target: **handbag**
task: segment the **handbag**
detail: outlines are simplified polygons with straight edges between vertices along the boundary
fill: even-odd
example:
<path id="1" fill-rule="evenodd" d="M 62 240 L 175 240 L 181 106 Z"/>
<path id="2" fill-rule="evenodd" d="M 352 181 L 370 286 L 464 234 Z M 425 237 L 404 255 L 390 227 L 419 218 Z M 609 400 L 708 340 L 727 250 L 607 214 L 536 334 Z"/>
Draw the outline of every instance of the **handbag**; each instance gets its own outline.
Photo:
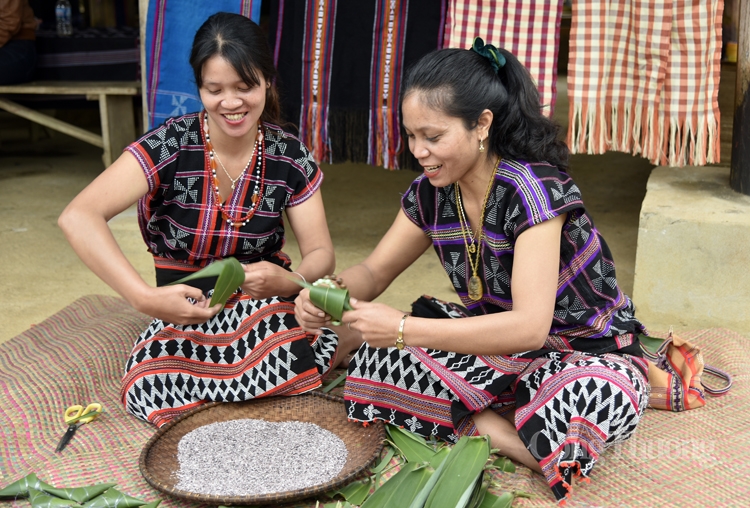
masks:
<path id="1" fill-rule="evenodd" d="M 732 384 L 732 378 L 730 374 L 722 370 L 705 364 L 700 348 L 696 345 L 675 335 L 671 326 L 668 335 L 654 354 L 641 344 L 644 356 L 648 361 L 648 375 L 651 392 L 648 405 L 653 408 L 678 412 L 703 407 L 706 403 L 705 394 L 719 396 L 728 392 Z M 703 373 L 708 373 L 725 380 L 725 386 L 721 388 L 708 387 L 703 380 Z"/>

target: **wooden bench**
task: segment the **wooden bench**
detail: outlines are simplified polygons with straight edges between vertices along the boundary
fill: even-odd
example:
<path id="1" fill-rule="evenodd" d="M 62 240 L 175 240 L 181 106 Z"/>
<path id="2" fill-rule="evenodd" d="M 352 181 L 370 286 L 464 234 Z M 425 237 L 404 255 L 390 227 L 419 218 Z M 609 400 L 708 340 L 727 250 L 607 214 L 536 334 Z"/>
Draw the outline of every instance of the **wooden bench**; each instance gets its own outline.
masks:
<path id="1" fill-rule="evenodd" d="M 136 81 L 128 82 L 88 82 L 39 81 L 13 85 L 0 85 L 0 95 L 15 94 L 72 95 L 83 95 L 89 100 L 98 100 L 102 135 L 94 133 L 21 105 L 6 98 L 0 96 L 0 108 L 49 128 L 59 131 L 103 149 L 103 160 L 105 167 L 110 165 L 113 161 L 127 145 L 134 141 L 136 136 L 132 95 L 140 95 L 140 83 Z"/>

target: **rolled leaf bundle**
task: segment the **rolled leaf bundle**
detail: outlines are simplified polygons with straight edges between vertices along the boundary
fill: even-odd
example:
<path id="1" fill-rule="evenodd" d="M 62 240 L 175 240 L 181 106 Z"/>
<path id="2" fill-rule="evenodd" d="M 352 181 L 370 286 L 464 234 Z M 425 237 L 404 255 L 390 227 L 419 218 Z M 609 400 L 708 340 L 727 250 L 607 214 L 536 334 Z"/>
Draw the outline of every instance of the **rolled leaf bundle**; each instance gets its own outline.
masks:
<path id="1" fill-rule="evenodd" d="M 71 500 L 61 499 L 42 491 L 37 490 L 33 488 L 29 488 L 28 491 L 29 498 L 32 508 L 64 508 L 78 506 L 78 504 Z"/>
<path id="2" fill-rule="evenodd" d="M 45 488 L 44 491 L 61 499 L 67 499 L 82 504 L 101 494 L 110 488 L 116 485 L 115 483 L 102 483 L 91 486 L 74 488 Z"/>
<path id="3" fill-rule="evenodd" d="M 55 489 L 52 486 L 38 479 L 37 475 L 34 473 L 30 473 L 25 477 L 8 485 L 4 488 L 0 490 L 0 498 L 8 498 L 25 497 L 29 495 L 30 489 L 46 492 L 50 489 Z"/>
<path id="4" fill-rule="evenodd" d="M 82 506 L 85 508 L 133 508 L 142 506 L 148 503 L 123 493 L 113 488 L 110 488 L 103 494 L 94 498 Z"/>
<path id="5" fill-rule="evenodd" d="M 290 277 L 289 279 L 304 288 L 308 289 L 310 293 L 310 299 L 314 305 L 324 311 L 332 317 L 332 324 L 336 325 L 340 325 L 343 312 L 352 308 L 349 302 L 350 298 L 348 289 L 337 288 L 331 279 L 321 279 L 311 284 L 295 278 Z"/>

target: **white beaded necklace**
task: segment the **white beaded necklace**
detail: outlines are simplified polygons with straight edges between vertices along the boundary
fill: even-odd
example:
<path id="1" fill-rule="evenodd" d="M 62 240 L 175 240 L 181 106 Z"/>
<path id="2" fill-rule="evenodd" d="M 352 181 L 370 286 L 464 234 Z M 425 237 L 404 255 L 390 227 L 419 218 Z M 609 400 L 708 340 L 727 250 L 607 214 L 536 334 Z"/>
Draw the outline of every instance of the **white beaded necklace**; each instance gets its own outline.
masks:
<path id="1" fill-rule="evenodd" d="M 203 118 L 204 121 L 203 126 L 209 160 L 209 166 L 212 172 L 213 182 L 217 205 L 222 215 L 229 225 L 239 227 L 245 226 L 252 217 L 256 211 L 263 183 L 264 175 L 265 163 L 263 155 L 263 139 L 261 125 L 259 121 L 257 134 L 253 154 L 242 172 L 237 179 L 232 179 L 221 162 L 211 143 L 210 139 L 208 123 L 208 115 L 204 113 Z M 230 216 L 226 211 L 220 193 L 215 161 L 218 160 L 228 177 L 232 182 L 231 189 L 235 190 L 235 182 L 239 181 L 245 174 L 252 161 L 253 156 L 257 156 L 256 161 L 257 175 L 251 201 L 250 209 L 245 217 L 235 218 Z"/>

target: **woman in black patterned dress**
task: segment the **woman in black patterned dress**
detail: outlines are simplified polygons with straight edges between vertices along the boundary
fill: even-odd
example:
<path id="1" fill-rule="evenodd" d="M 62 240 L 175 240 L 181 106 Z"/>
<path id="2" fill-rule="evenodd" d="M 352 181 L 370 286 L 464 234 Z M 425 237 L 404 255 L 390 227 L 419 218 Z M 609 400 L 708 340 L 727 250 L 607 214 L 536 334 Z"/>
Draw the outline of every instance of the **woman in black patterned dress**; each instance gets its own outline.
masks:
<path id="1" fill-rule="evenodd" d="M 635 317 L 633 304 L 617 285 L 611 253 L 583 205 L 580 191 L 567 173 L 568 152 L 552 122 L 542 115 L 536 88 L 526 70 L 509 52 L 486 45 L 478 38 L 472 50 L 444 49 L 425 56 L 409 71 L 402 89 L 402 117 L 410 149 L 424 170 L 402 197 L 402 211 L 369 258 L 340 274 L 340 280 L 351 290 L 353 310 L 343 314 L 342 326 L 332 328 L 329 316 L 313 306 L 305 289 L 297 299 L 297 319 L 306 330 L 365 341 L 350 361 L 344 396 L 349 419 L 364 422 L 379 420 L 403 427 L 415 433 L 454 442 L 462 435 L 487 434 L 499 452 L 543 474 L 555 497 L 562 502 L 570 493 L 574 477 L 587 477 L 605 448 L 631 437 L 647 405 L 649 386 L 637 336 L 644 328 Z M 395 278 L 432 246 L 464 305 L 450 304 L 425 296 L 414 303 L 410 314 L 373 301 Z"/>
<path id="2" fill-rule="evenodd" d="M 334 333 L 314 337 L 302 331 L 295 322 L 293 299 L 300 287 L 290 279 L 315 280 L 333 269 L 335 262 L 320 191 L 323 175 L 304 144 L 278 126 L 279 109 L 272 56 L 260 27 L 246 17 L 222 12 L 211 16 L 197 31 L 190 58 L 204 111 L 170 119 L 129 146 L 122 155 L 71 202 L 58 221 L 75 251 L 93 271 L 138 310 L 155 318 L 134 344 L 122 383 L 122 399 L 128 411 L 159 426 L 205 401 L 235 401 L 270 395 L 293 395 L 320 387 L 321 379 L 337 362 L 338 339 Z M 106 221 L 137 202 L 140 229 L 156 266 L 156 288 L 145 282 L 121 252 Z M 246 280 L 223 307 L 208 305 L 212 284 L 167 285 L 211 263 L 232 256 L 242 262 Z M 283 251 L 285 230 L 284 211 L 299 243 L 301 262 L 292 273 L 290 259 Z"/>

